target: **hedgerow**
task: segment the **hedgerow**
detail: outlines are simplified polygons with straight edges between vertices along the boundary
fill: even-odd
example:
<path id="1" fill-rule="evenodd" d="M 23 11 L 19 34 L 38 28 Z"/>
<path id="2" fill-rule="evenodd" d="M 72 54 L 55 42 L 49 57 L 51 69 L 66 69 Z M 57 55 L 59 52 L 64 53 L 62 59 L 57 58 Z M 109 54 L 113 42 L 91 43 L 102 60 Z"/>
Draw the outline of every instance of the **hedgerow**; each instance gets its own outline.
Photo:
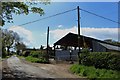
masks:
<path id="1" fill-rule="evenodd" d="M 46 59 L 44 58 L 37 58 L 30 56 L 29 56 L 25 58 L 26 60 L 31 62 L 38 63 L 48 63 Z"/>
<path id="2" fill-rule="evenodd" d="M 100 69 L 104 68 L 105 69 L 120 70 L 120 55 L 113 54 L 109 52 L 91 52 L 87 53 L 81 53 L 80 56 L 80 61 L 82 65 L 91 66 L 95 66 L 95 68 L 100 68 Z"/>

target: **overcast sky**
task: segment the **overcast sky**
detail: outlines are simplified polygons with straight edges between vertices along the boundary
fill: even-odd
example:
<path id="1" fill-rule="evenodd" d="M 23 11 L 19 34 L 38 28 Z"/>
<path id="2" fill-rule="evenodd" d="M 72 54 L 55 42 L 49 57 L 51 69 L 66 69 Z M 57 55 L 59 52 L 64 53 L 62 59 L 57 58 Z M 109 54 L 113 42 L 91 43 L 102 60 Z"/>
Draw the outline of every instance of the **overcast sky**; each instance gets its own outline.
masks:
<path id="1" fill-rule="evenodd" d="M 42 18 L 58 13 L 73 9 L 77 7 L 78 6 L 83 9 L 90 11 L 97 14 L 113 20 L 116 21 L 118 21 L 118 3 L 116 2 L 53 2 L 55 3 L 51 3 L 48 5 L 39 4 L 36 6 L 44 8 L 45 14 L 44 16 L 40 16 L 37 14 L 32 14 L 32 13 L 26 16 L 27 15 L 14 15 L 14 23 L 10 24 L 7 23 L 4 27 L 10 30 L 12 30 L 16 32 L 22 37 L 25 44 L 27 44 L 28 47 L 35 47 L 37 48 L 41 46 L 42 45 L 46 45 L 46 34 L 47 28 L 49 25 L 50 29 L 50 45 L 52 45 L 58 40 L 65 35 L 70 32 L 77 33 L 77 10 L 75 10 L 71 12 L 54 17 L 36 22 L 31 24 L 21 26 L 17 26 L 19 25 L 27 22 L 36 20 Z M 118 24 L 95 16 L 85 12 L 81 11 L 80 10 L 80 14 L 81 20 L 80 18 L 81 28 L 81 34 L 87 36 L 102 40 L 108 39 L 112 39 L 118 41 Z"/>

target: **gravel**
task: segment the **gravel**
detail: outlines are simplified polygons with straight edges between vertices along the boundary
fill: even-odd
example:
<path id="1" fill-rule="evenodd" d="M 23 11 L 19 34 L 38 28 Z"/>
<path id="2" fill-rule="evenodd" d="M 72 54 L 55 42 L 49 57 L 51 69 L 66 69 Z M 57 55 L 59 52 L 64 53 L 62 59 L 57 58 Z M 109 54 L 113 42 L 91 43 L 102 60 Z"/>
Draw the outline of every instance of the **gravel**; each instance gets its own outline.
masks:
<path id="1" fill-rule="evenodd" d="M 27 79 L 32 80 L 52 80 L 60 78 L 68 78 L 68 79 L 72 78 L 76 78 L 75 80 L 78 78 L 81 78 L 77 76 L 70 73 L 68 70 L 70 66 L 71 65 L 65 64 L 46 64 L 34 63 L 28 62 L 23 59 L 19 59 L 18 57 L 14 56 L 11 57 L 3 61 L 3 79 L 5 79 L 5 80 L 9 78 L 21 79 L 26 80 L 24 79 L 29 80 Z"/>

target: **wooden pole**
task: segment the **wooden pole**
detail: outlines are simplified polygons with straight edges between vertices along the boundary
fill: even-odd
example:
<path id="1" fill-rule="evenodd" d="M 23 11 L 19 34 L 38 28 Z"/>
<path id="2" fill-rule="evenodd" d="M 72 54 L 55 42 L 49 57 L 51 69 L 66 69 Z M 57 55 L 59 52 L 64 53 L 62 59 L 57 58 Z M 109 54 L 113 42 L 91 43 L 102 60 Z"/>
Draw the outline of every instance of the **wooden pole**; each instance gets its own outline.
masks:
<path id="1" fill-rule="evenodd" d="M 78 16 L 78 42 L 79 52 L 78 53 L 79 63 L 80 65 L 80 51 L 81 53 L 80 46 L 80 14 L 79 9 L 80 11 L 79 6 L 77 6 L 77 10 L 78 14 L 77 12 Z"/>
<path id="2" fill-rule="evenodd" d="M 47 36 L 47 53 L 46 58 L 48 62 L 49 60 L 49 48 L 48 50 L 49 46 L 49 27 L 48 25 Z"/>

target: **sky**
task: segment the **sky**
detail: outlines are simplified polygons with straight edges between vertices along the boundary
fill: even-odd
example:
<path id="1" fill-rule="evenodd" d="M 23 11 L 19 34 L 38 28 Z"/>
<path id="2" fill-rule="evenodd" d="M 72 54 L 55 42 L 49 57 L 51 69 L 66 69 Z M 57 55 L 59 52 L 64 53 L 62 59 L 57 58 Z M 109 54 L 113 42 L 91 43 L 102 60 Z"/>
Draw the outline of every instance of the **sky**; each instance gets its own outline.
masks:
<path id="1" fill-rule="evenodd" d="M 10 23 L 6 23 L 6 24 L 3 28 L 7 29 L 12 30 L 18 33 L 23 40 L 22 41 L 29 47 L 34 48 L 32 47 L 39 48 L 40 48 L 41 44 L 45 46 L 47 41 L 46 40 L 47 36 L 46 35 L 48 25 L 50 28 L 50 37 L 49 44 L 52 46 L 57 41 L 68 33 L 70 32 L 78 34 L 77 33 L 77 10 L 72 11 L 68 13 L 64 14 L 58 16 L 43 20 L 33 23 L 21 26 L 17 26 L 19 25 L 27 22 L 32 21 L 46 17 L 51 15 L 69 10 L 77 8 L 78 5 L 81 9 L 87 10 L 94 13 L 105 17 L 111 19 L 115 21 L 118 21 L 118 3 L 116 2 L 51 2 L 51 3 L 47 5 L 41 4 L 35 5 L 38 7 L 40 7 L 44 9 L 45 14 L 42 16 L 40 16 L 37 14 L 30 13 L 29 15 L 13 15 L 14 20 L 13 18 L 14 23 L 8 24 Z M 118 24 L 101 18 L 95 16 L 80 10 L 80 22 L 81 34 L 90 37 L 95 38 L 100 40 L 111 39 L 118 41 Z"/>

